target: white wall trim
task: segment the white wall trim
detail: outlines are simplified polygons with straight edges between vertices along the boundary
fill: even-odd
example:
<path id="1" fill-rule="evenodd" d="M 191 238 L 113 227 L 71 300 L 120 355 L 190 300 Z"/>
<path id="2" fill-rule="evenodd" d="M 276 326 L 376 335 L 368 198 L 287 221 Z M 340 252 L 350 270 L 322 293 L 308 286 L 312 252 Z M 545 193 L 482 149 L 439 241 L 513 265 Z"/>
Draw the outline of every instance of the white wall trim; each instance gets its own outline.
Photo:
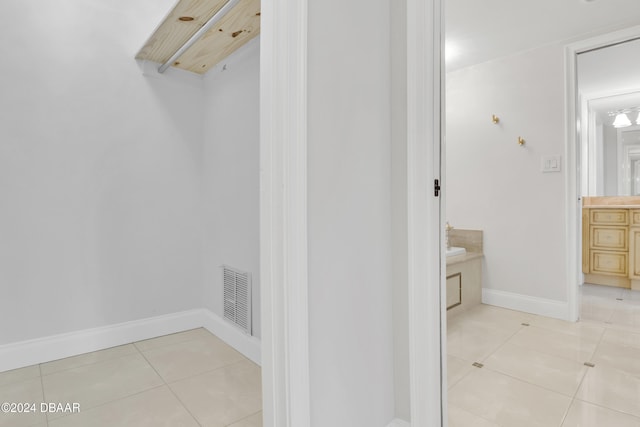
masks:
<path id="1" fill-rule="evenodd" d="M 216 316 L 206 310 L 202 309 L 196 309 L 150 318 L 132 321 L 101 327 L 54 335 L 0 346 L 0 372 L 41 363 L 126 344 L 133 342 L 205 326 L 210 316 Z"/>
<path id="2" fill-rule="evenodd" d="M 307 427 L 311 424 L 310 408 L 307 243 L 307 0 L 272 0 L 262 2 L 260 84 L 261 99 L 260 112 L 260 165 L 261 169 L 260 224 L 262 341 L 263 419 L 264 427 Z"/>
<path id="3" fill-rule="evenodd" d="M 216 314 L 210 310 L 204 309 L 202 312 L 202 326 L 210 332 L 225 342 L 251 360 L 256 364 L 261 365 L 261 339 L 248 335 L 240 329 Z"/>
<path id="4" fill-rule="evenodd" d="M 411 427 L 411 424 L 406 421 L 399 419 L 395 419 L 390 422 L 387 427 Z"/>
<path id="5" fill-rule="evenodd" d="M 580 135 L 576 125 L 577 121 L 578 96 L 577 89 L 577 55 L 582 52 L 616 43 L 622 42 L 640 37 L 640 25 L 622 30 L 573 43 L 565 47 L 565 113 L 566 132 L 565 149 L 565 182 L 566 202 L 565 213 L 566 243 L 566 277 L 567 309 L 563 319 L 575 322 L 579 318 L 578 301 L 578 288 L 581 277 L 581 258 L 580 237 L 581 219 L 580 210 L 581 206 L 580 195 L 580 150 L 578 150 L 578 139 Z"/>
<path id="6" fill-rule="evenodd" d="M 433 196 L 433 181 L 440 178 L 441 161 L 440 157 L 443 80 L 441 57 L 442 47 L 442 23 L 441 0 L 407 0 L 407 108 L 408 252 L 409 342 L 411 414 L 411 422 L 414 427 L 430 427 L 447 425 L 443 415 L 445 406 L 442 373 L 442 352 L 444 348 L 444 313 L 442 309 L 444 292 L 442 249 L 442 231 L 440 226 L 441 208 L 440 199 Z"/>
<path id="7" fill-rule="evenodd" d="M 483 288 L 482 291 L 482 303 L 543 316 L 551 317 L 565 320 L 568 309 L 568 302 L 547 299 L 509 292 Z"/>

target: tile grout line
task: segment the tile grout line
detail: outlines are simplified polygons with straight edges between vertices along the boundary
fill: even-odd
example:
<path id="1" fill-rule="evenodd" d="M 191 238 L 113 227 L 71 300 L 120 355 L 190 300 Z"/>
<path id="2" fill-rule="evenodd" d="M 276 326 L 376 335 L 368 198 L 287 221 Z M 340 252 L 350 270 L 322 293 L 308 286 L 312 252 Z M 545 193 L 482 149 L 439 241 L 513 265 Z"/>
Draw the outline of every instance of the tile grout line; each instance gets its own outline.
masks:
<path id="1" fill-rule="evenodd" d="M 154 386 L 144 390 L 138 391 L 128 395 L 119 397 L 88 408 L 90 410 L 97 408 L 136 396 L 161 387 L 166 386 L 175 397 L 175 395 L 164 379 L 157 371 L 154 366 L 150 363 L 143 353 L 135 344 L 136 342 L 121 345 L 123 346 L 132 345 L 136 351 L 131 353 L 91 363 L 57 371 L 46 375 L 47 376 L 69 371 L 75 369 L 102 364 L 129 357 L 135 355 L 139 355 L 159 377 L 163 384 L 162 385 Z M 191 412 L 186 408 L 182 402 L 178 399 L 179 402 L 199 426 L 200 425 Z M 41 364 L 39 364 L 41 382 L 44 396 L 43 376 Z M 55 419 L 65 418 L 76 414 L 65 414 Z M 183 341 L 173 344 L 181 344 L 192 340 Z M 49 422 L 49 418 L 47 413 L 47 427 Z M 95 352 L 83 353 L 86 354 L 90 354 Z"/>
<path id="2" fill-rule="evenodd" d="M 252 362 L 247 358 L 241 360 L 235 361 L 216 368 L 191 375 L 171 381 L 165 383 L 169 386 L 183 380 L 191 379 L 199 376 L 207 374 L 226 368 L 239 364 L 243 362 Z M 163 381 L 165 381 L 163 377 Z"/>
<path id="3" fill-rule="evenodd" d="M 255 416 L 257 414 L 262 412 L 262 408 L 261 410 L 247 416 L 234 421 L 230 424 L 228 424 L 224 427 L 228 427 L 239 422 L 246 420 L 251 417 Z"/>
<path id="4" fill-rule="evenodd" d="M 195 328 L 171 334 L 161 335 L 160 336 L 143 340 L 130 342 L 125 344 L 110 347 L 99 350 L 77 354 L 63 358 L 52 360 L 38 364 L 41 376 L 47 376 L 79 368 L 98 364 L 126 357 L 136 353 L 141 354 L 143 350 L 139 349 L 136 344 L 145 341 L 161 338 L 166 336 L 175 335 L 203 328 Z M 125 347 L 128 346 L 133 346 L 137 351 L 112 357 L 106 359 L 78 365 L 73 367 L 61 369 L 45 374 L 42 371 L 42 365 L 51 363 L 63 360 L 95 353 L 99 353 L 120 347 Z M 184 341 L 180 341 L 155 347 L 154 349 L 176 344 L 180 344 L 196 340 L 198 338 L 191 338 Z"/>
<path id="5" fill-rule="evenodd" d="M 73 367 L 61 369 L 45 374 L 42 373 L 41 363 L 39 364 L 42 377 L 47 376 L 54 375 L 59 373 L 66 372 L 72 370 L 91 366 L 105 363 L 124 358 L 136 354 L 134 351 L 130 353 L 121 355 L 89 363 L 83 364 L 78 365 Z M 71 357 L 76 357 L 99 352 L 111 349 L 109 348 L 108 349 L 98 350 L 94 352 L 82 353 Z M 58 361 L 59 360 L 64 360 L 67 358 L 62 358 L 64 359 L 59 359 L 48 362 L 42 363 L 45 364 Z M 129 345 L 134 343 L 130 343 L 128 344 L 124 344 L 123 346 Z M 117 347 L 121 346 L 116 346 Z"/>
<path id="6" fill-rule="evenodd" d="M 155 337 L 147 339 L 132 342 L 129 344 L 133 344 L 139 352 L 155 350 L 161 348 L 173 345 L 183 344 L 189 342 L 197 340 L 202 337 L 195 337 L 175 342 L 165 344 L 145 350 L 138 348 L 137 344 L 140 343 L 174 335 L 182 334 L 193 331 L 201 329 L 213 336 L 219 339 L 219 338 L 204 328 L 203 327 L 199 327 L 184 331 L 168 334 L 162 335 Z"/>
<path id="7" fill-rule="evenodd" d="M 515 376 L 495 369 L 485 365 L 482 369 L 486 369 L 494 373 L 508 377 L 515 380 L 535 387 L 545 391 L 545 392 L 549 392 L 554 393 L 567 398 L 571 400 L 574 398 L 570 395 L 554 390 L 542 385 L 536 384 Z M 579 384 L 577 389 L 579 388 Z M 578 363 L 580 362 L 575 362 Z"/>
<path id="8" fill-rule="evenodd" d="M 142 356 L 146 362 L 154 371 L 162 381 L 164 385 L 176 399 L 192 418 L 198 426 L 203 427 L 203 426 L 200 422 L 179 397 L 175 392 L 153 365 L 139 349 Z"/>
<path id="9" fill-rule="evenodd" d="M 131 394 L 124 396 L 111 400 L 98 404 L 87 409 L 88 411 L 100 408 L 104 406 L 128 399 L 132 397 L 140 395 L 159 388 L 163 387 L 165 385 L 158 385 L 147 389 L 135 392 Z M 66 414 L 54 419 L 53 421 L 64 418 L 71 417 L 81 414 L 83 412 L 81 407 L 80 412 L 76 413 Z"/>
<path id="10" fill-rule="evenodd" d="M 507 337 L 504 341 L 495 348 L 483 358 L 482 357 L 481 362 L 486 362 L 488 358 L 489 358 L 506 345 L 513 337 L 519 333 L 525 328 L 528 326 L 521 325 L 520 328 Z"/>
<path id="11" fill-rule="evenodd" d="M 42 364 L 38 364 L 38 367 L 40 375 L 40 380 L 42 395 L 43 402 L 46 402 L 46 399 L 44 385 L 42 371 Z M 45 423 L 47 427 L 49 427 L 49 415 L 47 412 L 45 415 Z"/>
<path id="12" fill-rule="evenodd" d="M 586 404 L 595 406 L 599 408 L 625 415 L 636 419 L 640 422 L 640 417 L 630 413 L 626 412 L 613 408 L 596 403 L 584 400 L 577 398 L 573 400 L 579 401 Z"/>

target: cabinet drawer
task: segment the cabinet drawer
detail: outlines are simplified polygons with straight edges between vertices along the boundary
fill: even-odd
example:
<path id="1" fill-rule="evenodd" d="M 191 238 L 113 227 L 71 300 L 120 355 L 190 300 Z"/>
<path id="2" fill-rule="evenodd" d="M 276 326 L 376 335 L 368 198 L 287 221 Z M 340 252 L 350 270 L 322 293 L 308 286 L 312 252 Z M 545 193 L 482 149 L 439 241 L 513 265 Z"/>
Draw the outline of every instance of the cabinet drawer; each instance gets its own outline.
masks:
<path id="1" fill-rule="evenodd" d="M 627 225 L 629 221 L 628 220 L 628 209 L 591 209 L 591 213 L 590 222 L 593 225 Z"/>
<path id="2" fill-rule="evenodd" d="M 619 276 L 627 276 L 628 272 L 628 254 L 625 252 L 616 252 L 592 250 L 591 253 L 591 267 L 590 269 L 593 274 L 603 274 Z"/>
<path id="3" fill-rule="evenodd" d="M 629 209 L 630 215 L 630 221 L 632 226 L 640 226 L 640 209 L 631 209 L 630 211 Z"/>
<path id="4" fill-rule="evenodd" d="M 457 273 L 446 278 L 446 288 L 447 310 L 457 306 L 461 305 L 462 301 L 462 273 Z"/>
<path id="5" fill-rule="evenodd" d="M 615 227 L 591 226 L 590 235 L 590 249 L 600 249 L 611 250 L 626 251 L 628 248 L 628 232 L 626 227 Z"/>

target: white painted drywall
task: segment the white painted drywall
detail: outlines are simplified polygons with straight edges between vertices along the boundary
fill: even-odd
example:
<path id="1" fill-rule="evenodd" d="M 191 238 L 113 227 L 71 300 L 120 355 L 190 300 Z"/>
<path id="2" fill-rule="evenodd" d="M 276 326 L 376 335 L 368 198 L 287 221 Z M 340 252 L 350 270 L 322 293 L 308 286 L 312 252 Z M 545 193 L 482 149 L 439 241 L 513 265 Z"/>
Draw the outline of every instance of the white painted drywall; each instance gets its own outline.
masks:
<path id="1" fill-rule="evenodd" d="M 406 0 L 392 2 L 391 15 L 391 71 L 392 75 L 391 122 L 392 141 L 391 150 L 391 173 L 392 187 L 391 191 L 392 271 L 393 301 L 394 377 L 394 388 L 395 416 L 403 420 L 410 420 L 410 404 L 409 329 L 408 259 L 407 162 L 407 11 Z"/>
<path id="2" fill-rule="evenodd" d="M 4 344 L 182 311 L 200 306 L 202 274 L 201 251 L 201 199 L 202 79 L 172 70 L 161 76 L 143 74 L 143 67 L 134 60 L 135 53 L 174 2 L 170 0 L 111 1 L 71 0 L 48 2 L 33 0 L 7 0 L 2 3 L 2 15 L 9 18 L 0 28 L 0 47 L 3 57 L 0 85 L 0 342 Z"/>
<path id="3" fill-rule="evenodd" d="M 604 92 L 617 92 L 634 89 L 640 91 L 640 75 L 637 71 L 640 67 L 640 40 L 636 40 L 617 45 L 578 54 L 578 85 L 580 94 L 598 94 Z"/>
<path id="4" fill-rule="evenodd" d="M 613 126 L 605 125 L 601 125 L 603 141 L 604 169 L 604 195 L 613 196 L 618 195 L 618 175 L 617 130 Z"/>
<path id="5" fill-rule="evenodd" d="M 390 69 L 390 0 L 325 0 L 309 2 L 308 67 L 308 236 L 309 252 L 310 370 L 312 427 L 364 427 L 387 425 L 394 417 L 391 261 L 391 224 Z"/>
<path id="6" fill-rule="evenodd" d="M 250 272 L 252 276 L 253 301 L 252 312 L 253 335 L 260 337 L 259 222 L 259 84 L 260 62 L 259 39 L 256 38 L 210 71 L 205 75 L 204 128 L 204 179 L 203 183 L 204 215 L 204 277 L 203 304 L 222 318 L 223 314 L 222 290 L 223 286 L 221 266 L 225 264 L 241 270 Z"/>
<path id="7" fill-rule="evenodd" d="M 447 219 L 453 227 L 484 230 L 483 286 L 488 289 L 559 301 L 567 301 L 565 277 L 565 206 L 564 173 L 541 173 L 541 156 L 564 155 L 565 126 L 564 79 L 564 52 L 559 44 L 500 59 L 448 73 L 446 87 L 446 159 Z M 494 125 L 491 120 L 492 113 L 500 117 L 500 124 Z M 526 140 L 526 146 L 520 147 L 517 142 L 519 135 Z"/>

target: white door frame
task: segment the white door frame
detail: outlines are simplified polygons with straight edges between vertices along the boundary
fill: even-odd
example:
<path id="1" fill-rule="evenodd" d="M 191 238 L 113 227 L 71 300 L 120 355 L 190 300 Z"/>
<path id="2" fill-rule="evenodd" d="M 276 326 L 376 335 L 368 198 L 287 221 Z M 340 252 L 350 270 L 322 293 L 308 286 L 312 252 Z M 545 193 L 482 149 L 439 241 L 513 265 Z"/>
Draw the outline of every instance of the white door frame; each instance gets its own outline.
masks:
<path id="1" fill-rule="evenodd" d="M 260 114 L 260 224 L 262 344 L 263 418 L 265 427 L 310 427 L 309 371 L 307 242 L 307 0 L 263 0 L 261 7 Z"/>
<path id="2" fill-rule="evenodd" d="M 307 0 L 263 0 L 261 15 L 261 56 L 260 203 L 263 415 L 264 427 L 310 427 L 307 247 Z M 442 96 L 442 25 L 441 0 L 407 0 L 407 88 L 408 110 L 407 126 L 408 144 L 409 324 L 411 387 L 411 414 L 413 427 L 446 426 L 443 407 L 443 365 L 444 291 L 442 248 L 443 233 L 440 221 L 441 200 L 433 196 L 433 180 L 440 177 L 440 155 Z"/>
<path id="3" fill-rule="evenodd" d="M 580 131 L 577 125 L 579 102 L 577 90 L 577 54 L 610 45 L 623 42 L 640 37 L 640 25 L 622 30 L 587 39 L 568 45 L 565 49 L 565 88 L 566 92 L 565 101 L 566 121 L 565 163 L 566 173 L 565 178 L 566 200 L 565 216 L 566 234 L 566 277 L 568 306 L 567 321 L 577 321 L 579 314 L 578 301 L 579 303 L 578 287 L 581 283 L 582 276 L 581 271 L 581 208 L 580 191 L 581 171 L 579 143 Z"/>
<path id="4" fill-rule="evenodd" d="M 443 250 L 443 229 L 441 225 L 441 199 L 434 196 L 434 180 L 438 179 L 442 184 L 440 146 L 441 140 L 443 101 L 443 84 L 442 55 L 443 49 L 442 0 L 407 0 L 407 110 L 408 226 L 409 348 L 410 371 L 411 427 L 446 426 L 446 382 L 444 373 L 446 369 L 445 314 L 445 260 L 441 258 Z"/>

